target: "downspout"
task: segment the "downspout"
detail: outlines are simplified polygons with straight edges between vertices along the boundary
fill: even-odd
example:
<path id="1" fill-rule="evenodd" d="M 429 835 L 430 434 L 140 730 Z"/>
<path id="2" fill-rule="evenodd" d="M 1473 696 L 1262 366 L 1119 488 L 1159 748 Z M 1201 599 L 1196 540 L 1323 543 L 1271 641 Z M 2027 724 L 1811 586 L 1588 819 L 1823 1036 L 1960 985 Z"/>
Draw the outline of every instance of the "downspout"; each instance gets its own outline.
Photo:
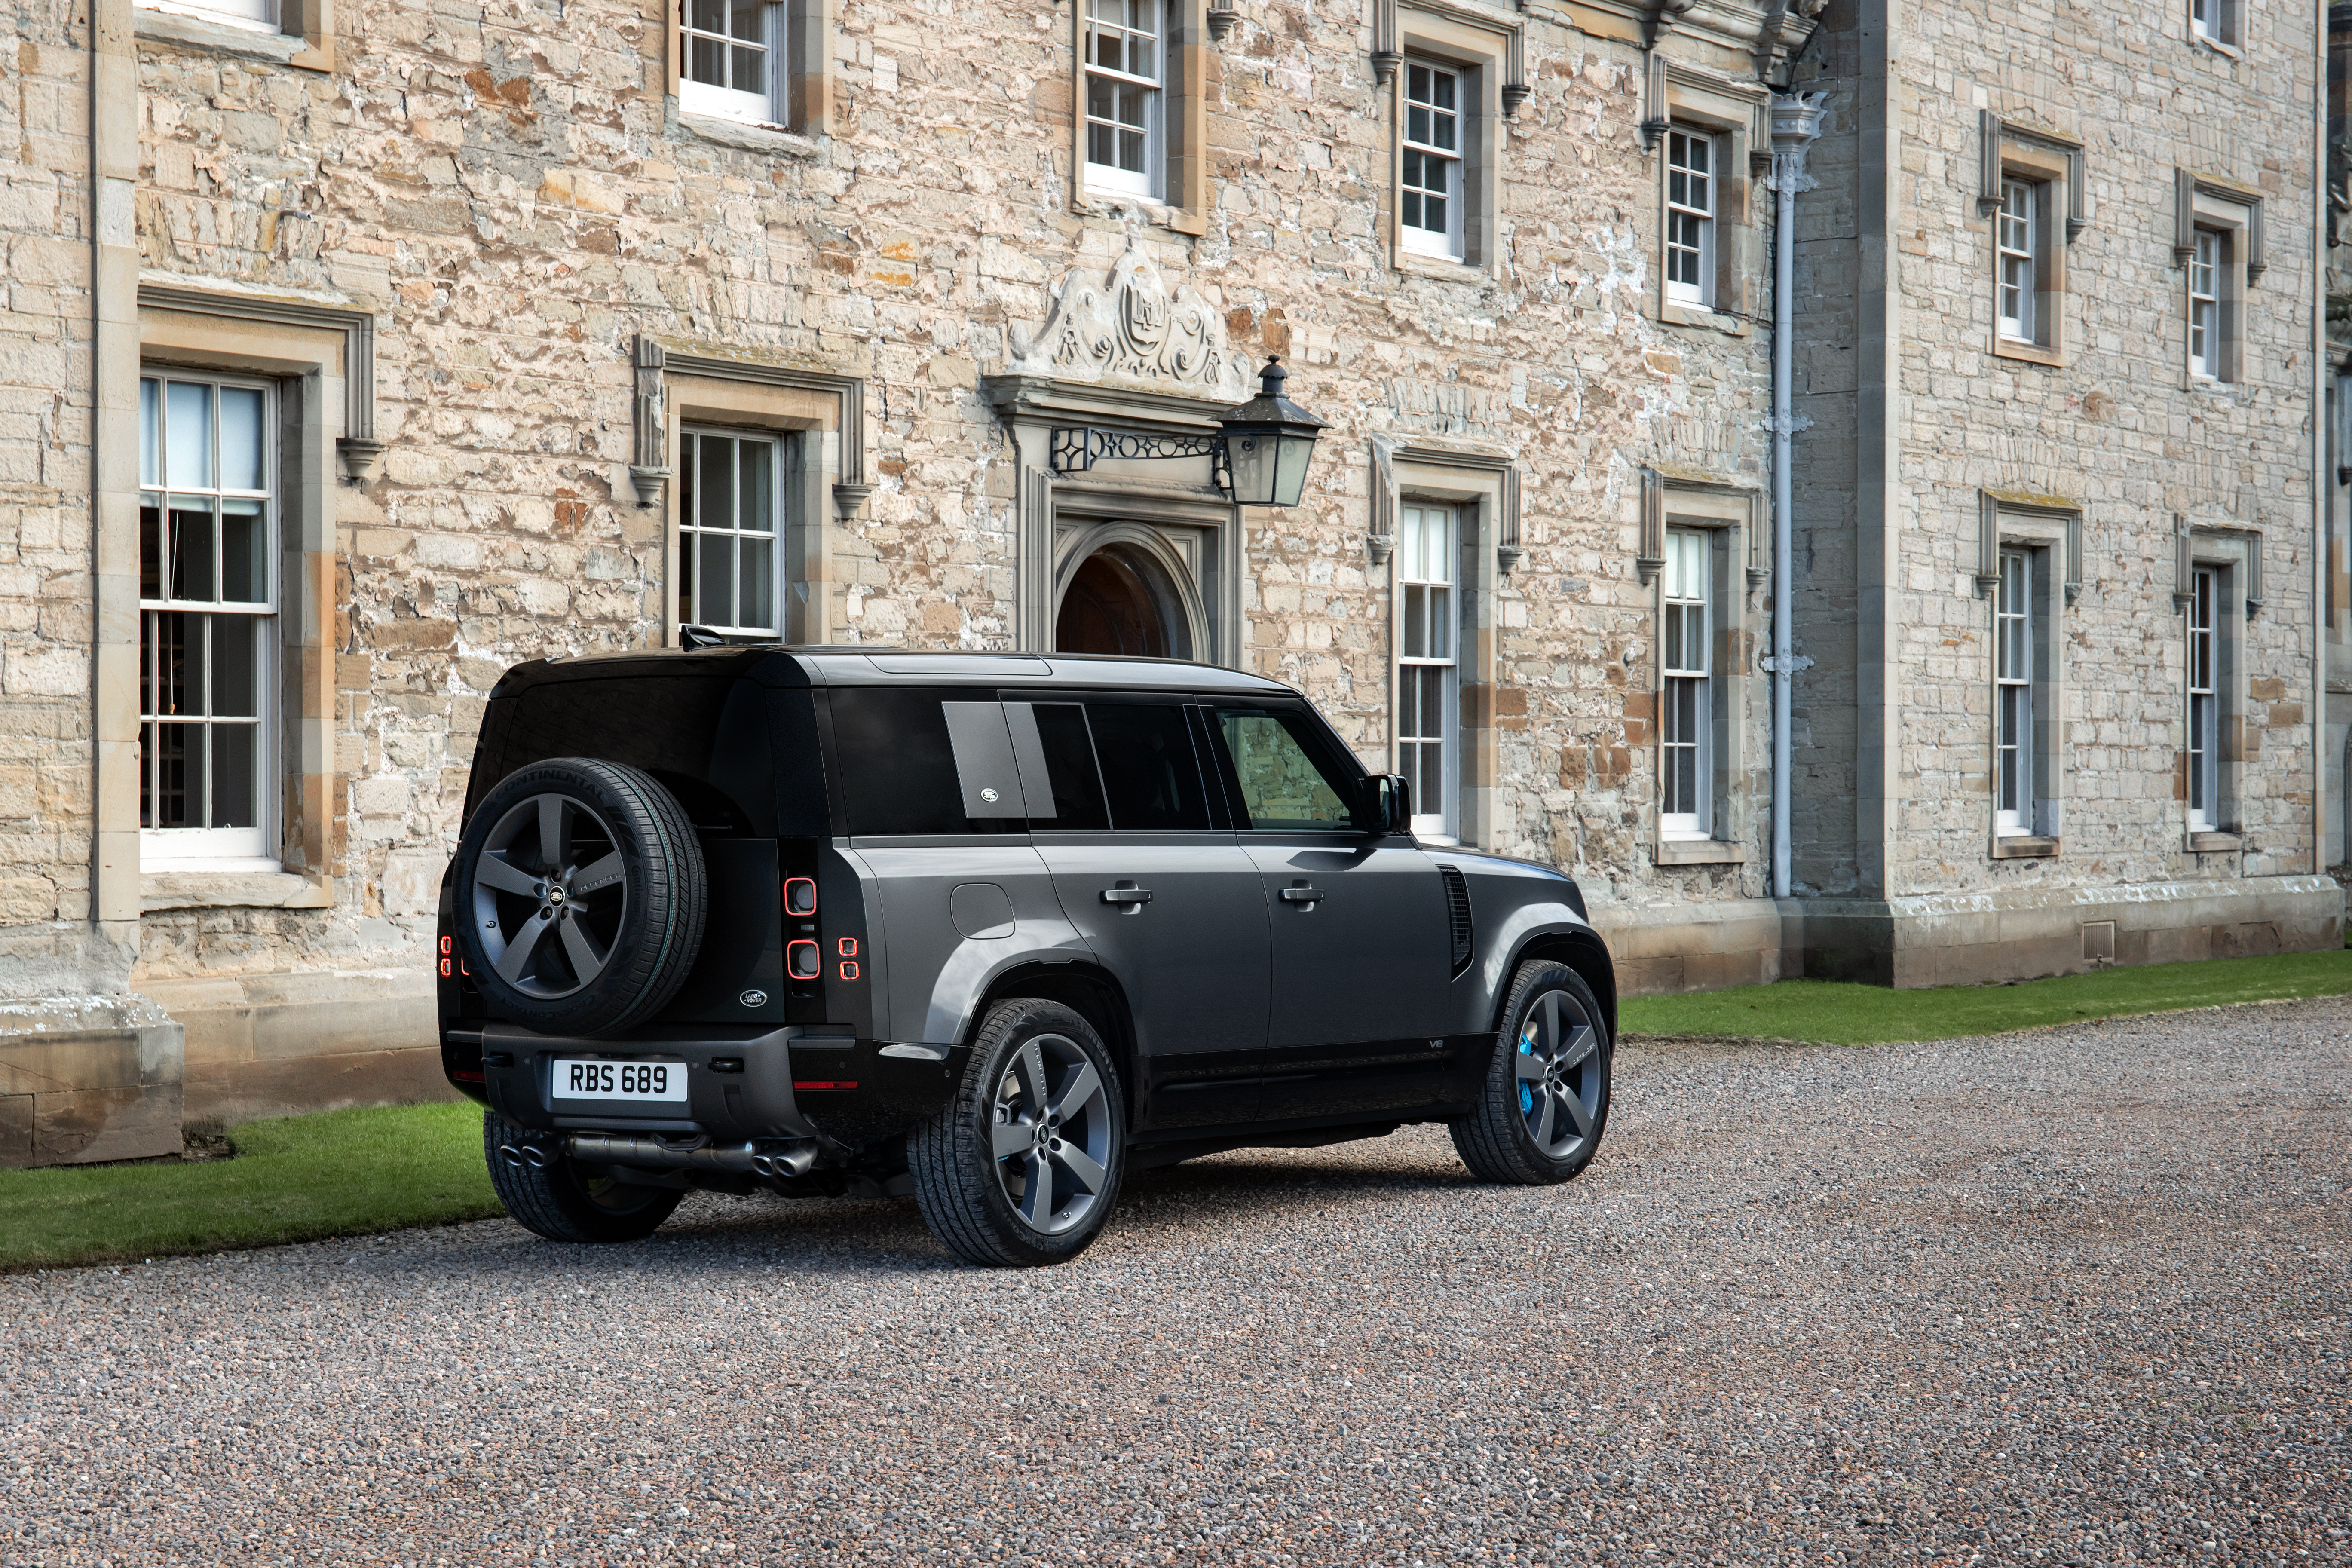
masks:
<path id="1" fill-rule="evenodd" d="M 1793 434 L 1806 424 L 1793 408 L 1794 278 L 1797 194 L 1817 183 L 1803 172 L 1807 150 L 1819 133 L 1827 93 L 1776 93 L 1771 103 L 1772 184 L 1777 195 L 1774 248 L 1772 434 L 1773 586 L 1772 653 L 1763 663 L 1772 676 L 1773 740 L 1771 829 L 1772 852 L 1771 895 L 1779 900 L 1790 897 L 1791 680 L 1800 664 L 1793 652 L 1793 580 L 1791 444 Z"/>

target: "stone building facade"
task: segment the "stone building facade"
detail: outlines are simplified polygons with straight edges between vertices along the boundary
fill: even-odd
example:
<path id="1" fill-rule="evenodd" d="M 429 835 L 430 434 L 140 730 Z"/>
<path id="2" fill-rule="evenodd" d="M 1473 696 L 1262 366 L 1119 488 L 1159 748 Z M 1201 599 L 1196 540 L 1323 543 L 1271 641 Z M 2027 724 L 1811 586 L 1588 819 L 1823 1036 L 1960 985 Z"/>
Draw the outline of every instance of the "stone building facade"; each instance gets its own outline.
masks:
<path id="1" fill-rule="evenodd" d="M 0 80 L 0 1163 L 129 1157 L 173 1145 L 180 1121 L 437 1091 L 428 983 L 433 912 L 486 691 L 517 659 L 674 644 L 685 624 L 815 643 L 1150 651 L 1254 668 L 1310 693 L 1369 763 L 1413 776 L 1423 830 L 1573 869 L 1635 990 L 1843 973 L 1907 984 L 2340 940 L 2341 898 L 2317 877 L 2315 370 L 2317 25 L 2263 16 L 2234 40 L 2106 5 L 1996 26 L 1965 4 L 1746 0 L 1072 0 L 1052 6 L 865 6 L 844 0 L 15 0 Z M 1235 507 L 1198 448 L 1271 355 L 1326 429 L 1297 508 Z M 1772 439 L 1794 438 L 1790 886 L 1771 896 Z M 1994 205 L 2024 184 L 2047 327 L 1999 331 Z M 2182 676 L 2200 602 L 2214 619 L 2210 795 L 2189 829 Z M 1774 406 L 1775 202 L 1797 198 L 1792 402 Z M 2199 243 L 2219 243 L 2215 375 L 2192 377 L 2179 342 Z M 1996 826 L 2002 700 L 2038 734 L 2024 817 Z M 1807 174 L 1788 133 L 1772 182 L 1775 91 L 1828 94 Z M 2025 699 L 1989 663 L 1997 622 L 2042 650 Z M 2039 610 L 2003 611 L 2004 571 Z"/>

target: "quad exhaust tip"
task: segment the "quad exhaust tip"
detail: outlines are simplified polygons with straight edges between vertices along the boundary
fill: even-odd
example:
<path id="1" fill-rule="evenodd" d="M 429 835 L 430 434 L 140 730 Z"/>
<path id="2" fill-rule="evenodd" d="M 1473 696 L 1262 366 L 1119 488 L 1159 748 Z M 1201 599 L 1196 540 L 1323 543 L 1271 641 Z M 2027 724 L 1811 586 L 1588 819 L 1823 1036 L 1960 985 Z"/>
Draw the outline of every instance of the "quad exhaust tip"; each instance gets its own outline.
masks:
<path id="1" fill-rule="evenodd" d="M 551 1166 L 556 1157 L 551 1152 L 537 1144 L 530 1143 L 518 1144 L 507 1143 L 499 1146 L 498 1153 L 509 1166 L 518 1169 L 528 1167 L 543 1170 Z"/>

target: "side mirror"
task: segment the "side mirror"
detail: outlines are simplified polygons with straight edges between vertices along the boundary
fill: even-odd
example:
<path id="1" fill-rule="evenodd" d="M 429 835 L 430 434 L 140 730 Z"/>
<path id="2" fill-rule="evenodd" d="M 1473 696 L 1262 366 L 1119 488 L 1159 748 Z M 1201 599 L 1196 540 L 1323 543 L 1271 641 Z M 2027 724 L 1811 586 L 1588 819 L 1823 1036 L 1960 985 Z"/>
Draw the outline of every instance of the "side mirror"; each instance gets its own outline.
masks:
<path id="1" fill-rule="evenodd" d="M 1362 782 L 1362 795 L 1359 805 L 1358 820 L 1366 831 L 1383 835 L 1407 831 L 1412 815 L 1408 780 L 1401 774 L 1369 774 Z"/>

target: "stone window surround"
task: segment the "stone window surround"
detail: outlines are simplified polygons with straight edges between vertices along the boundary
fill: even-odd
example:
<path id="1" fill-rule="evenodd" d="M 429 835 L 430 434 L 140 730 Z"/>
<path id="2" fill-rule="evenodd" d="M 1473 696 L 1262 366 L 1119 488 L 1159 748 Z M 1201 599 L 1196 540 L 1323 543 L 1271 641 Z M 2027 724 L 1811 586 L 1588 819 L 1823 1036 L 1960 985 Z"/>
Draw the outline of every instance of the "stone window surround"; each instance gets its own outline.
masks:
<path id="1" fill-rule="evenodd" d="M 785 0 L 777 45 L 782 55 L 782 91 L 787 123 L 762 124 L 677 108 L 677 123 L 714 140 L 756 151 L 798 151 L 794 139 L 821 139 L 833 130 L 833 59 L 835 30 L 829 0 Z M 682 105 L 684 8 L 689 0 L 663 0 L 665 89 L 673 106 Z"/>
<path id="2" fill-rule="evenodd" d="M 1209 176 L 1207 99 L 1216 73 L 1207 0 L 1161 0 L 1166 21 L 1166 72 L 1161 88 L 1161 200 L 1148 201 L 1127 193 L 1089 193 L 1087 184 L 1087 124 L 1085 110 L 1086 4 L 1073 0 L 1070 8 L 1070 204 L 1072 212 L 1107 214 L 1120 206 L 1141 207 L 1152 223 L 1195 237 L 1206 233 L 1213 202 Z"/>
<path id="3" fill-rule="evenodd" d="M 1393 270 L 1482 284 L 1499 275 L 1502 258 L 1498 219 L 1503 125 L 1528 91 L 1522 82 L 1524 17 L 1466 0 L 1376 0 L 1373 63 L 1376 84 L 1387 86 L 1390 168 L 1381 228 Z M 1457 260 L 1408 250 L 1401 217 L 1405 119 L 1405 76 L 1400 68 L 1407 54 L 1458 72 L 1461 85 L 1463 259 Z"/>
<path id="4" fill-rule="evenodd" d="M 131 8 L 134 36 L 141 40 L 175 45 L 327 73 L 336 68 L 334 0 L 279 0 L 278 31 L 274 33 L 134 4 Z"/>
<path id="5" fill-rule="evenodd" d="M 1456 842 L 1469 846 L 1498 844 L 1507 836 L 1500 788 L 1499 733 L 1503 730 L 1527 728 L 1524 691 L 1498 687 L 1496 663 L 1497 595 L 1522 553 L 1518 542 L 1520 475 L 1509 454 L 1413 443 L 1376 436 L 1371 442 L 1371 524 L 1367 545 L 1373 565 L 1388 567 L 1381 585 L 1388 645 L 1388 713 L 1400 711 L 1398 650 L 1402 647 L 1402 595 L 1398 592 L 1394 557 L 1398 508 L 1412 501 L 1455 507 L 1460 538 L 1456 658 L 1459 729 Z M 1395 727 L 1390 723 L 1383 770 L 1398 769 Z"/>
<path id="6" fill-rule="evenodd" d="M 1638 579 L 1651 592 L 1652 670 L 1663 669 L 1663 588 L 1659 583 L 1668 527 L 1704 531 L 1711 536 L 1709 584 L 1714 670 L 1709 719 L 1712 754 L 1709 798 L 1714 810 L 1708 838 L 1668 840 L 1662 832 L 1663 788 L 1651 807 L 1650 821 L 1654 865 L 1745 864 L 1752 806 L 1745 747 L 1749 718 L 1752 627 L 1748 616 L 1748 593 L 1760 582 L 1759 551 L 1762 546 L 1763 492 L 1721 479 L 1650 468 L 1642 469 L 1641 553 L 1636 558 Z M 1648 742 L 1654 766 L 1662 764 L 1663 725 L 1654 720 Z M 1654 677 L 1649 698 L 1654 705 L 1663 700 L 1663 677 Z"/>
<path id="7" fill-rule="evenodd" d="M 677 647 L 678 491 L 670 464 L 684 423 L 786 434 L 785 516 L 780 520 L 781 605 L 784 641 L 812 643 L 835 641 L 837 594 L 848 585 L 834 582 L 835 520 L 853 518 L 873 489 L 866 479 L 863 435 L 865 381 L 860 377 L 772 361 L 715 345 L 678 343 L 640 333 L 632 341 L 634 448 L 628 473 L 640 509 L 662 508 L 663 647 Z"/>
<path id="8" fill-rule="evenodd" d="M 2195 46 L 2206 47 L 2233 59 L 2245 58 L 2247 10 L 2245 0 L 2206 0 L 2209 16 L 2219 25 L 2210 25 L 2201 33 L 2196 26 L 2192 0 L 2179 0 L 2180 20 L 2185 39 Z"/>
<path id="9" fill-rule="evenodd" d="M 2083 524 L 2081 507 L 2059 499 L 1981 491 L 1978 594 L 1987 602 L 1985 625 L 1990 632 L 1998 604 L 2000 557 L 2003 549 L 2027 551 L 2031 563 L 2032 647 L 2031 828 L 2026 833 L 2003 835 L 1993 827 L 1999 805 L 1990 786 L 1987 792 L 1989 859 L 2054 858 L 2061 854 L 2067 774 L 2065 710 L 2066 700 L 2065 612 L 2079 597 Z M 1984 678 L 1989 697 L 1985 741 L 1989 757 L 1998 740 L 1997 647 L 1988 635 Z"/>
<path id="10" fill-rule="evenodd" d="M 141 910 L 224 907 L 327 908 L 335 902 L 332 877 L 341 867 L 345 783 L 333 763 L 337 700 L 334 651 L 341 549 L 334 508 L 337 468 L 355 481 L 371 474 L 382 447 L 373 438 L 373 317 L 366 312 L 269 298 L 248 298 L 152 282 L 139 289 L 141 363 L 239 373 L 270 380 L 279 388 L 280 415 L 278 810 L 285 869 L 278 873 L 183 868 L 140 875 Z M 136 679 L 125 688 L 107 681 L 97 716 L 100 744 L 137 751 Z M 121 815 L 136 836 L 136 786 L 103 792 L 101 831 Z M 123 450 L 136 458 L 135 404 Z M 136 560 L 136 506 L 127 515 L 134 536 L 121 546 Z"/>
<path id="11" fill-rule="evenodd" d="M 1986 295 L 1990 350 L 1996 357 L 2063 367 L 2069 363 L 2066 317 L 2068 247 L 2085 226 L 2084 152 L 2080 143 L 2048 130 L 2013 125 L 1989 109 L 1979 111 L 1982 155 L 1977 208 L 1987 232 Z M 1998 296 L 2000 272 L 1999 218 L 2005 180 L 2028 181 L 2035 188 L 2035 339 L 2029 342 L 2005 337 L 2000 331 Z"/>
<path id="12" fill-rule="evenodd" d="M 1645 312 L 1662 323 L 1706 329 L 1741 337 L 1752 335 L 1759 303 L 1752 294 L 1764 274 L 1764 240 L 1751 188 L 1759 148 L 1769 166 L 1769 134 L 1761 126 L 1769 92 L 1710 76 L 1652 50 L 1645 95 L 1652 100 L 1641 127 L 1645 145 L 1657 152 L 1657 252 L 1660 263 L 1645 297 Z M 1663 279 L 1667 171 L 1663 152 L 1667 132 L 1676 126 L 1703 130 L 1717 138 L 1713 310 L 1666 300 Z"/>
<path id="13" fill-rule="evenodd" d="M 2175 605 L 2177 630 L 2175 732 L 2179 737 L 2175 784 L 2186 850 L 2194 854 L 2237 853 L 2243 848 L 2242 822 L 2246 766 L 2260 754 L 2260 731 L 2247 723 L 2247 689 L 2250 677 L 2247 628 L 2263 606 L 2262 531 L 2232 522 L 2195 523 L 2184 514 L 2175 514 Z M 2224 574 L 2215 614 L 2216 782 L 2213 831 L 2188 829 L 2186 621 L 2193 595 L 2193 572 L 2201 567 Z"/>
<path id="14" fill-rule="evenodd" d="M 2174 267 L 2181 273 L 2178 309 L 2182 386 L 2186 389 L 2213 391 L 2245 379 L 2246 320 L 2253 286 L 2266 268 L 2263 243 L 2263 198 L 2258 192 L 2184 169 L 2176 169 L 2176 231 L 2173 251 Z M 2219 377 L 2204 377 L 2194 373 L 2189 352 L 2189 267 L 2199 230 L 2218 231 L 2227 236 L 2227 258 L 2220 265 L 2221 371 Z"/>

